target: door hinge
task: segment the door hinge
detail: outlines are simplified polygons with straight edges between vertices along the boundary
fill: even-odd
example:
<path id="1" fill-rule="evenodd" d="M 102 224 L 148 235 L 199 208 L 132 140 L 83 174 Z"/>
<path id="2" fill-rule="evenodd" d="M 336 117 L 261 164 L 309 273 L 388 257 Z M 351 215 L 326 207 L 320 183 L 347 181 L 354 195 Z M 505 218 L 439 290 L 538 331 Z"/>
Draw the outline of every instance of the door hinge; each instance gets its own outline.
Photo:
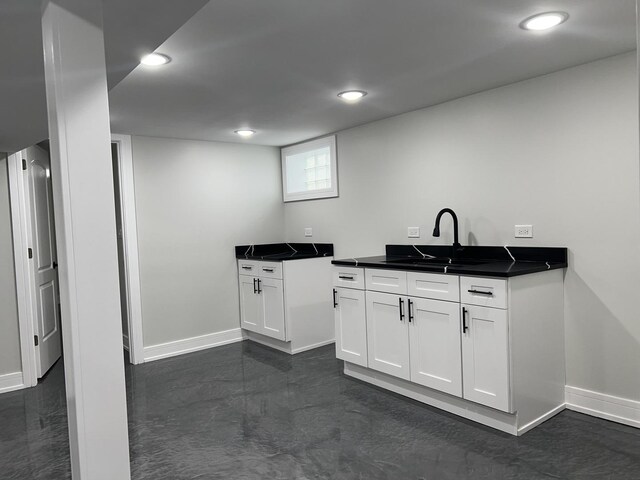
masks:
<path id="1" fill-rule="evenodd" d="M 38 335 L 34 335 L 34 345 L 37 346 L 39 345 L 39 339 Z"/>
<path id="2" fill-rule="evenodd" d="M 28 258 L 31 259 L 33 258 L 33 252 L 32 248 L 28 248 Z"/>
<path id="3" fill-rule="evenodd" d="M 27 161 L 24 159 L 22 159 L 22 168 L 23 170 L 27 170 Z"/>

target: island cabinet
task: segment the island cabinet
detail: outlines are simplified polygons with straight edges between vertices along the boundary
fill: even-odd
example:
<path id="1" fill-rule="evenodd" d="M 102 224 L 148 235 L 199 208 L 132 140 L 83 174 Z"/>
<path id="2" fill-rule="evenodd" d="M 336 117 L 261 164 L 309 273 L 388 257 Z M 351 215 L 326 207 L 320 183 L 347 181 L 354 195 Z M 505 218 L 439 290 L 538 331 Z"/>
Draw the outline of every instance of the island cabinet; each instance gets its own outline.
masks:
<path id="1" fill-rule="evenodd" d="M 334 342 L 334 324 L 331 320 L 331 300 L 328 294 L 328 289 L 331 284 L 331 256 L 277 262 L 247 259 L 237 260 L 240 310 L 240 324 L 245 336 L 249 339 L 288 353 L 294 354 Z"/>
<path id="2" fill-rule="evenodd" d="M 438 274 L 424 272 L 336 266 L 333 273 L 336 335 L 336 356 L 345 361 L 345 373 L 396 392 L 513 434 L 521 434 L 560 411 L 564 404 L 563 271 L 555 270 L 505 279 Z"/>

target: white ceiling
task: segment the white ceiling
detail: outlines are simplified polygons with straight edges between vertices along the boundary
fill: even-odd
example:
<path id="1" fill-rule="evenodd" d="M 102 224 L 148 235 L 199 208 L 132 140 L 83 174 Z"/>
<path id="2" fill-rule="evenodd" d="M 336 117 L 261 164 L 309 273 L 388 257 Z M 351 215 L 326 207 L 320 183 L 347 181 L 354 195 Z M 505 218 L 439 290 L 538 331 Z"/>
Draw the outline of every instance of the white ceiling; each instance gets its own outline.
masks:
<path id="1" fill-rule="evenodd" d="M 245 142 L 281 146 L 328 133 L 635 49 L 636 39 L 635 0 L 271 0 L 216 0 L 210 2 L 156 50 L 174 58 L 168 66 L 152 68 L 139 66 L 111 91 L 112 128 L 114 132 L 181 138 Z M 542 34 L 523 31 L 517 24 L 534 13 L 553 10 L 568 11 L 571 19 L 556 29 Z M 336 92 L 352 88 L 368 90 L 369 95 L 358 105 L 347 105 L 336 99 Z M 239 139 L 232 130 L 243 127 L 256 129 L 258 133 L 250 140 Z"/>
<path id="2" fill-rule="evenodd" d="M 41 0 L 0 0 L 0 152 L 12 152 L 34 144 L 48 137 L 42 46 L 41 17 Z M 106 57 L 109 86 L 113 87 L 137 66 L 140 55 L 153 50 L 189 19 L 208 0 L 103 0 Z"/>

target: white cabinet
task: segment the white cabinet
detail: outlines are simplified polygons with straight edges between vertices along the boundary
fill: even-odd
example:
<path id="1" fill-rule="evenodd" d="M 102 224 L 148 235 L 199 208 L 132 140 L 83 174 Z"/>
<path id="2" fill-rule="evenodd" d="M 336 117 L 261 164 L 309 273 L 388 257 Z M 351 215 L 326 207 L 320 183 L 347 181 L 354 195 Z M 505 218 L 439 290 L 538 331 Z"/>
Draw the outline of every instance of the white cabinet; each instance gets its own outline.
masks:
<path id="1" fill-rule="evenodd" d="M 513 434 L 522 434 L 560 411 L 564 404 L 563 271 L 555 270 L 505 279 L 337 266 L 334 270 L 334 292 L 337 357 L 345 360 L 346 374 Z"/>
<path id="2" fill-rule="evenodd" d="M 336 357 L 343 360 L 362 366 L 367 366 L 368 359 L 367 354 L 367 336 L 365 294 L 364 290 L 340 287 L 336 287 L 334 291 L 334 306 L 336 341 Z"/>
<path id="3" fill-rule="evenodd" d="M 411 381 L 458 397 L 462 397 L 462 372 L 460 344 L 461 338 L 460 307 L 457 303 L 410 297 L 408 301 L 409 328 L 410 376 Z"/>
<path id="4" fill-rule="evenodd" d="M 397 295 L 366 291 L 366 311 L 368 358 L 368 366 L 375 370 L 408 380 L 410 376 L 408 320 L 406 308 L 407 303 L 405 298 Z"/>
<path id="5" fill-rule="evenodd" d="M 468 400 L 492 407 L 507 412 L 511 411 L 509 372 L 509 347 L 508 314 L 507 310 L 470 305 L 463 305 L 463 330 L 462 340 L 463 378 L 463 397 Z"/>
<path id="6" fill-rule="evenodd" d="M 259 332 L 267 336 L 281 340 L 285 340 L 285 323 L 284 306 L 283 281 L 278 279 L 266 278 L 258 278 L 259 288 L 259 294 L 261 298 L 261 304 L 262 320 Z"/>
<path id="7" fill-rule="evenodd" d="M 334 323 L 331 317 L 331 257 L 318 257 L 279 262 L 245 259 L 238 259 L 238 275 L 241 327 L 249 339 L 292 354 L 329 344 L 334 342 Z"/>
<path id="8" fill-rule="evenodd" d="M 240 310 L 241 316 L 241 328 L 252 331 L 259 332 L 261 323 L 262 311 L 262 302 L 257 293 L 257 278 L 245 275 L 239 275 Z"/>
<path id="9" fill-rule="evenodd" d="M 283 291 L 282 280 L 239 275 L 241 318 L 241 328 L 281 340 L 285 340 L 285 325 Z"/>

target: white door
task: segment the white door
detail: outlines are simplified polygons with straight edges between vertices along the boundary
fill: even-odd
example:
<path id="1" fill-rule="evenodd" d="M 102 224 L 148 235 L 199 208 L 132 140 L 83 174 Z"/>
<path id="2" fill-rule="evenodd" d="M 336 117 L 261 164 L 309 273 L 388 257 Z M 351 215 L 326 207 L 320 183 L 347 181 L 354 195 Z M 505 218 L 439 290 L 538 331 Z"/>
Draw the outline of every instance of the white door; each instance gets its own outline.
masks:
<path id="1" fill-rule="evenodd" d="M 30 196 L 31 236 L 31 262 L 34 284 L 35 307 L 34 326 L 36 350 L 37 377 L 41 378 L 61 356 L 61 333 L 59 313 L 59 296 L 52 188 L 50 172 L 50 163 L 48 154 L 37 146 L 26 150 L 28 191 Z"/>
<path id="2" fill-rule="evenodd" d="M 348 288 L 334 288 L 334 303 L 336 346 L 336 357 L 343 360 L 366 367 L 368 362 L 367 357 L 367 343 L 365 293 L 363 290 L 356 290 Z"/>
<path id="3" fill-rule="evenodd" d="M 460 308 L 458 303 L 417 298 L 409 298 L 409 324 L 411 381 L 458 397 L 462 397 L 462 375 Z"/>
<path id="4" fill-rule="evenodd" d="M 262 309 L 263 315 L 262 319 L 261 334 L 284 341 L 286 337 L 285 330 L 284 305 L 283 284 L 283 280 L 260 277 L 258 280 L 258 287 L 259 295 L 262 300 Z"/>
<path id="5" fill-rule="evenodd" d="M 409 355 L 408 318 L 406 314 L 407 303 L 405 298 L 398 295 L 366 291 L 366 298 L 367 339 L 368 349 L 368 367 L 390 375 L 409 380 L 410 376 L 409 369 Z"/>
<path id="6" fill-rule="evenodd" d="M 463 398 L 504 411 L 510 412 L 509 350 L 508 333 L 508 315 L 506 310 L 464 304 L 463 309 L 463 324 L 462 345 L 463 371 Z"/>
<path id="7" fill-rule="evenodd" d="M 262 301 L 260 297 L 257 293 L 257 278 L 251 276 L 239 275 L 240 308 L 241 314 L 241 328 L 255 332 L 261 333 Z"/>

